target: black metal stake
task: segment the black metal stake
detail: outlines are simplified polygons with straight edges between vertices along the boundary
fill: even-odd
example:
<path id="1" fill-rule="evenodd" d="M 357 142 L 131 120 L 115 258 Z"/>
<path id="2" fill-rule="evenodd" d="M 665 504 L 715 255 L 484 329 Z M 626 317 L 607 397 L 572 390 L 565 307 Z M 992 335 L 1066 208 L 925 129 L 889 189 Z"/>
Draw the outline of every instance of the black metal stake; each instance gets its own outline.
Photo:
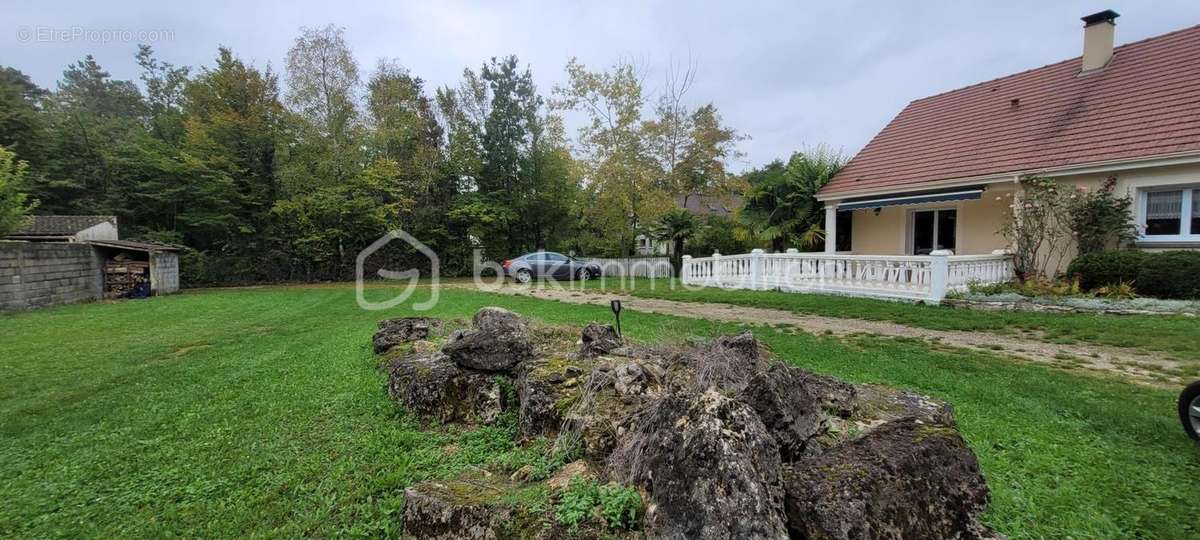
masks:
<path id="1" fill-rule="evenodd" d="M 616 330 L 619 338 L 623 341 L 623 338 L 621 330 L 620 317 L 620 313 L 622 309 L 621 300 L 612 300 L 610 306 L 615 316 L 616 322 Z"/>

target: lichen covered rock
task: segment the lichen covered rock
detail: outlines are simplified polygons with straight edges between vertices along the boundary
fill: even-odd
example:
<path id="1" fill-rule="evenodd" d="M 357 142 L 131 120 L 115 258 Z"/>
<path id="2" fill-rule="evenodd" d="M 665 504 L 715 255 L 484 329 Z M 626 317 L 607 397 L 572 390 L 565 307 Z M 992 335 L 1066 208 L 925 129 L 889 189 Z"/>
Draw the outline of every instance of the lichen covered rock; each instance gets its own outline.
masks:
<path id="1" fill-rule="evenodd" d="M 381 341 L 414 342 L 389 356 L 389 393 L 414 412 L 444 422 L 491 422 L 510 407 L 517 407 L 518 445 L 552 443 L 555 454 L 539 453 L 541 460 L 501 470 L 470 469 L 487 476 L 439 483 L 427 482 L 409 488 L 403 515 L 405 535 L 416 538 L 550 538 L 614 536 L 599 520 L 582 529 L 568 529 L 544 512 L 554 504 L 518 505 L 500 495 L 516 489 L 554 499 L 576 474 L 638 488 L 646 507 L 641 533 L 647 538 L 974 538 L 991 533 L 976 520 L 989 498 L 976 458 L 956 431 L 952 407 L 931 397 L 878 385 L 854 385 L 782 363 L 748 332 L 700 343 L 654 346 L 619 342 L 612 327 L 592 324 L 580 335 L 569 328 L 531 326 L 518 315 L 499 308 L 483 308 L 475 316 L 469 329 L 456 331 L 442 347 L 434 324 L 385 321 L 392 333 Z M 571 465 L 544 461 L 550 455 L 575 460 Z M 424 325 L 431 329 L 426 337 L 414 337 Z"/>
<path id="2" fill-rule="evenodd" d="M 804 456 L 807 447 L 810 454 L 816 449 L 809 447 L 809 441 L 821 434 L 828 428 L 820 403 L 805 387 L 806 372 L 781 364 L 774 364 L 762 372 L 755 374 L 739 394 L 738 399 L 749 405 L 755 412 L 778 445 L 781 457 L 786 463 Z"/>
<path id="3" fill-rule="evenodd" d="M 385 353 L 397 345 L 404 343 L 427 339 L 438 332 L 443 328 L 443 323 L 439 319 L 424 317 L 405 317 L 385 320 L 378 322 L 379 330 L 373 335 L 373 346 L 375 354 L 381 354 Z"/>
<path id="4" fill-rule="evenodd" d="M 788 528 L 798 537 L 839 539 L 910 538 L 985 538 L 991 533 L 977 522 L 977 516 L 988 505 L 989 493 L 975 456 L 955 429 L 949 425 L 928 423 L 909 417 L 886 423 L 860 438 L 831 449 L 820 456 L 794 464 L 786 475 Z"/>
<path id="5" fill-rule="evenodd" d="M 396 359 L 389 367 L 389 394 L 416 414 L 442 422 L 465 421 L 489 423 L 498 418 L 505 406 L 501 382 L 492 374 L 462 369 L 441 352 L 427 354 L 413 354 Z"/>
<path id="6" fill-rule="evenodd" d="M 713 389 L 698 394 L 673 393 L 665 396 L 644 412 L 609 460 L 608 472 L 615 481 L 644 488 L 649 494 L 645 526 L 648 537 L 712 539 L 720 538 L 769 539 L 787 538 L 782 509 L 783 491 L 779 448 L 751 407 Z"/>
<path id="7" fill-rule="evenodd" d="M 550 358 L 538 358 L 525 361 L 516 368 L 516 392 L 519 403 L 518 424 L 521 435 L 527 438 L 541 436 L 554 437 L 558 433 L 565 412 L 574 402 L 581 390 L 581 386 L 585 379 L 585 374 L 591 370 L 591 364 L 584 359 Z"/>
<path id="8" fill-rule="evenodd" d="M 456 480 L 445 482 L 424 482 L 405 489 L 405 500 L 401 519 L 405 537 L 432 540 L 491 540 L 509 538 L 507 532 L 513 518 L 513 510 L 488 498 L 489 491 L 481 489 L 478 481 Z"/>
<path id="9" fill-rule="evenodd" d="M 454 333 L 442 351 L 461 367 L 483 371 L 500 372 L 510 370 L 521 362 L 533 356 L 533 347 L 530 341 L 527 323 L 516 313 L 497 307 L 486 307 L 479 310 L 473 318 L 471 329 Z"/>
<path id="10" fill-rule="evenodd" d="M 585 356 L 592 356 L 608 353 L 622 346 L 622 341 L 613 326 L 594 323 L 590 323 L 582 329 L 581 338 L 580 355 Z"/>

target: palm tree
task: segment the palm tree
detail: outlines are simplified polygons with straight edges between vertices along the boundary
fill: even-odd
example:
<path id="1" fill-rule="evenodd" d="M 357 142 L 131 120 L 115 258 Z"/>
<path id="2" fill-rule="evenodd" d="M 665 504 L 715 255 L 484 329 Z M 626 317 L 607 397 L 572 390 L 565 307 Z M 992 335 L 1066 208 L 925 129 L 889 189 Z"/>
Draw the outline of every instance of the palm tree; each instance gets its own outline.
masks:
<path id="1" fill-rule="evenodd" d="M 824 238 L 823 217 L 822 207 L 816 199 L 816 194 L 846 162 L 841 153 L 832 151 L 822 146 L 792 154 L 786 165 L 778 160 L 761 169 L 748 173 L 746 179 L 750 186 L 747 196 L 747 204 L 742 213 L 743 220 L 759 238 L 770 241 L 775 252 L 781 251 L 786 243 L 809 249 L 819 245 Z"/>
<path id="2" fill-rule="evenodd" d="M 680 271 L 684 244 L 686 240 L 698 232 L 700 225 L 695 216 L 688 210 L 681 208 L 676 208 L 662 216 L 652 231 L 652 235 L 657 238 L 671 241 L 670 259 L 675 275 L 678 276 Z"/>

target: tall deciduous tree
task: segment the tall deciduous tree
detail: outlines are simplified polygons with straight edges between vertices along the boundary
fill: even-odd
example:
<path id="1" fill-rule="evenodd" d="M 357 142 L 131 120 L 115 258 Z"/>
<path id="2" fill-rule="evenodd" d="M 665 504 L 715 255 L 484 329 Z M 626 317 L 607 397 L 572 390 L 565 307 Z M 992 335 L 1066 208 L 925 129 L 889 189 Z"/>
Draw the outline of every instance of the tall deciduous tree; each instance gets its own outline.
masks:
<path id="1" fill-rule="evenodd" d="M 601 249 L 623 255 L 629 255 L 639 229 L 649 229 L 673 204 L 669 192 L 663 188 L 661 171 L 642 130 L 642 109 L 645 103 L 641 82 L 633 64 L 619 63 L 607 72 L 591 71 L 573 58 L 567 65 L 568 84 L 554 89 L 555 107 L 583 112 L 588 120 L 580 130 L 579 143 L 585 162 L 585 181 L 593 196 L 585 217 Z"/>
<path id="2" fill-rule="evenodd" d="M 372 132 L 369 138 L 369 158 L 373 163 L 383 159 L 395 164 L 397 187 L 409 197 L 425 199 L 439 189 L 444 174 L 441 147 L 444 133 L 436 117 L 432 100 L 424 94 L 424 83 L 394 62 L 381 61 L 368 84 L 367 119 Z"/>
<path id="3" fill-rule="evenodd" d="M 181 218 L 189 226 L 191 244 L 200 249 L 215 249 L 231 253 L 242 253 L 265 244 L 269 210 L 280 195 L 276 174 L 276 151 L 283 108 L 280 103 L 277 76 L 268 69 L 260 70 L 235 57 L 229 49 L 220 47 L 215 67 L 204 69 L 186 88 L 188 118 L 183 146 L 190 183 L 194 185 L 189 198 L 194 205 Z"/>
<path id="4" fill-rule="evenodd" d="M 42 201 L 44 210 L 59 213 L 110 213 L 118 204 L 119 194 L 115 193 L 117 173 L 113 155 L 128 141 L 142 133 L 147 111 L 138 88 L 130 81 L 114 80 L 90 55 L 66 69 L 56 91 L 46 102 L 47 111 L 46 158 L 33 187 L 35 197 Z"/>
<path id="5" fill-rule="evenodd" d="M 16 160 L 16 155 L 5 147 L 0 145 L 0 237 L 4 237 L 23 226 L 28 214 L 36 205 L 28 201 L 27 196 L 24 192 L 24 181 L 28 166 L 25 162 Z"/>
<path id="6" fill-rule="evenodd" d="M 186 66 L 176 66 L 158 59 L 149 45 L 139 45 L 139 50 L 136 56 L 137 62 L 142 69 L 141 79 L 146 89 L 146 100 L 149 111 L 152 130 L 155 136 L 169 143 L 177 143 L 183 138 L 183 112 L 184 90 L 189 78 L 190 68 Z"/>
<path id="7" fill-rule="evenodd" d="M 304 121 L 295 123 L 299 145 L 290 157 L 285 183 L 291 192 L 300 193 L 318 186 L 336 185 L 361 172 L 362 165 L 357 94 L 361 84 L 358 65 L 344 37 L 344 29 L 329 25 L 320 29 L 304 28 L 287 55 L 287 104 Z"/>
<path id="8" fill-rule="evenodd" d="M 41 101 L 49 93 L 32 82 L 28 76 L 18 70 L 8 67 L 0 67 L 0 146 L 5 146 L 20 159 L 36 166 L 40 165 L 43 156 L 44 132 L 44 121 L 39 109 Z"/>

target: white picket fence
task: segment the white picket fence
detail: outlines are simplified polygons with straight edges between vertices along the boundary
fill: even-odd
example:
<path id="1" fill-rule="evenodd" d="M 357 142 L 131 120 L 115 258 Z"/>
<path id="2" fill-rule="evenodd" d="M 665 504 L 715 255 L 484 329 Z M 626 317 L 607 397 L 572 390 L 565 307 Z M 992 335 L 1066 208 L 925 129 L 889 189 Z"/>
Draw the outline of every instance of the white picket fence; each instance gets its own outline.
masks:
<path id="1" fill-rule="evenodd" d="M 669 278 L 673 276 L 673 270 L 668 257 L 635 257 L 631 258 L 589 258 L 583 259 L 589 262 L 595 262 L 601 266 L 601 272 L 604 277 L 631 277 L 654 278 Z"/>
<path id="2" fill-rule="evenodd" d="M 680 278 L 684 284 L 740 289 L 778 290 L 794 292 L 824 292 L 860 296 L 941 302 L 948 291 L 965 290 L 968 285 L 997 283 L 1013 279 L 1012 257 L 1001 250 L 989 255 L 952 255 L 949 251 L 936 252 L 927 256 L 886 256 L 788 252 L 767 254 L 757 249 L 748 254 L 724 255 L 717 253 L 710 257 L 694 258 L 684 255 Z"/>

